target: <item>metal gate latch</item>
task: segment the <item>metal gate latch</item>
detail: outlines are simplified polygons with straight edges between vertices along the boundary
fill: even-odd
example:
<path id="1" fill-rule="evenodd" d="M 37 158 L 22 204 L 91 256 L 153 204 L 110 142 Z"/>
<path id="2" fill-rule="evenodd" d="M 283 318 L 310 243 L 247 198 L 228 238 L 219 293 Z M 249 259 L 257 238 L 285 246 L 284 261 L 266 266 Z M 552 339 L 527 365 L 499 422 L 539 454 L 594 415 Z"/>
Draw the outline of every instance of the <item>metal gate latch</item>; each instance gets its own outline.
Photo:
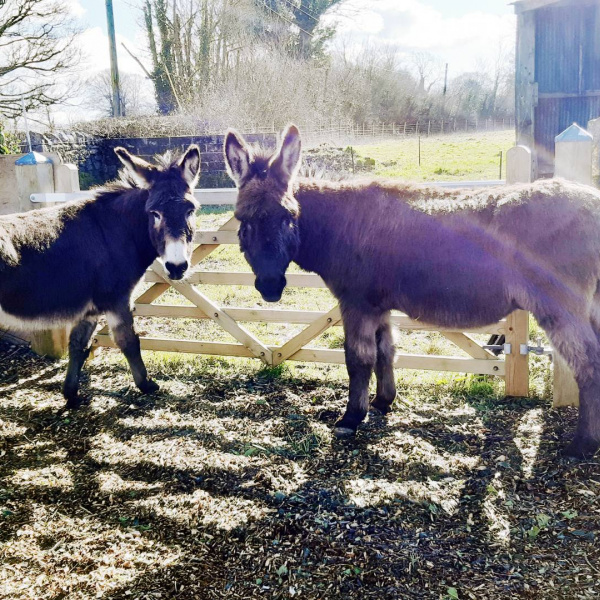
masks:
<path id="1" fill-rule="evenodd" d="M 526 344 L 520 344 L 520 355 L 526 355 L 530 353 L 533 353 L 537 355 L 552 355 L 554 350 L 550 347 L 545 347 L 541 345 L 541 338 L 537 338 L 536 342 L 538 346 L 530 346 Z"/>

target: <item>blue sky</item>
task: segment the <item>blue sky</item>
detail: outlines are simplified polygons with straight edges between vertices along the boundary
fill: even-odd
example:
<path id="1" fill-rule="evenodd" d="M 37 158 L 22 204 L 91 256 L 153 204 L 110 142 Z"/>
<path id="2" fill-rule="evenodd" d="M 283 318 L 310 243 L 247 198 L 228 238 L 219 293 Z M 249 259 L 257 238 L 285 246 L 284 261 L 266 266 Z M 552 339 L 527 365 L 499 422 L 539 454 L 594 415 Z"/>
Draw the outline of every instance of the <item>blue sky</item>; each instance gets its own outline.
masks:
<path id="1" fill-rule="evenodd" d="M 133 8 L 134 2 L 131 0 L 113 0 L 113 10 L 115 18 L 116 29 L 122 34 L 128 37 L 135 37 L 135 34 L 138 29 L 139 16 L 139 9 Z M 90 26 L 100 26 L 103 31 L 107 32 L 105 0 L 79 0 L 79 3 L 85 11 L 82 20 Z M 136 3 L 141 5 L 141 2 Z"/>

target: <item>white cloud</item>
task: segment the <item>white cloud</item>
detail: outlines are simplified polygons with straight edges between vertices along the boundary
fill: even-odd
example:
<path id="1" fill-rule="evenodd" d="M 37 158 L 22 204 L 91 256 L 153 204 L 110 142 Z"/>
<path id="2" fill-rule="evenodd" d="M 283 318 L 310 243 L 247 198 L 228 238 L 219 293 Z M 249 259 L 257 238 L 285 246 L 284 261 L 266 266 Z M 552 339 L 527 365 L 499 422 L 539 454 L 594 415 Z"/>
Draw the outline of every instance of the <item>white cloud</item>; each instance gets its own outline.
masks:
<path id="1" fill-rule="evenodd" d="M 83 53 L 81 68 L 89 75 L 110 68 L 109 43 L 107 34 L 104 33 L 100 27 L 94 27 L 86 30 L 79 36 L 78 43 Z M 118 62 L 120 72 L 140 74 L 144 74 L 140 66 L 124 49 L 121 44 L 125 43 L 128 49 L 133 52 L 135 56 L 143 56 L 144 50 L 143 41 L 138 37 L 133 40 L 117 33 L 116 37 Z"/>
<path id="2" fill-rule="evenodd" d="M 440 12 L 418 0 L 381 0 L 371 3 L 365 8 L 362 0 L 349 0 L 341 9 L 326 18 L 338 23 L 338 32 L 346 39 L 351 38 L 361 45 L 366 39 L 381 44 L 394 44 L 403 52 L 425 50 L 440 57 L 445 62 L 449 62 L 451 71 L 455 74 L 474 69 L 479 61 L 492 60 L 497 54 L 500 43 L 511 44 L 515 40 L 516 18 L 511 14 L 502 16 L 481 11 L 471 12 L 459 17 L 444 17 Z"/>
<path id="3" fill-rule="evenodd" d="M 72 17 L 79 18 L 83 16 L 86 12 L 86 9 L 81 5 L 80 0 L 63 0 L 63 1 Z"/>

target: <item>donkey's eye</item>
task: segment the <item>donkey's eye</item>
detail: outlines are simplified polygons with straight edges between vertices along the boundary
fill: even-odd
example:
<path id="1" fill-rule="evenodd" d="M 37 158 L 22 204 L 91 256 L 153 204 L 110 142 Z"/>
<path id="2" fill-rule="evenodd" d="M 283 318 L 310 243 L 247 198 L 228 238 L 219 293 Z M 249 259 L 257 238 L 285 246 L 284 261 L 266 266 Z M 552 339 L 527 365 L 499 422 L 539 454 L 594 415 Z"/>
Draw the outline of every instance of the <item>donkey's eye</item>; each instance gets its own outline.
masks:
<path id="1" fill-rule="evenodd" d="M 162 220 L 162 216 L 159 212 L 155 211 L 151 211 L 151 214 L 154 220 L 154 225 L 157 229 L 161 224 Z"/>
<path id="2" fill-rule="evenodd" d="M 194 216 L 195 215 L 195 211 L 196 210 L 192 209 L 191 210 L 187 212 L 186 217 L 187 220 L 191 220 Z"/>

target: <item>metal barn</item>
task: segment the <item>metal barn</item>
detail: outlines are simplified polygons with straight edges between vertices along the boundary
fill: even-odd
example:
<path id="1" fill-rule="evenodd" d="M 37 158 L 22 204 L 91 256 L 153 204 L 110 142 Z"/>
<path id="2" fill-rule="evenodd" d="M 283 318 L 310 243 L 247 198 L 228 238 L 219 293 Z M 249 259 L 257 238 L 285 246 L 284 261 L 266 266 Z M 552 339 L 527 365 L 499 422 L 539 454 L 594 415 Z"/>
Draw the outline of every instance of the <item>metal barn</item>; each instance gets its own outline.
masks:
<path id="1" fill-rule="evenodd" d="M 534 150 L 534 166 L 536 176 L 552 176 L 554 168 L 554 138 L 575 121 L 585 128 L 589 120 L 600 116 L 600 0 L 521 0 L 513 3 L 518 20 L 516 54 L 516 119 L 517 143 L 525 145 Z"/>

